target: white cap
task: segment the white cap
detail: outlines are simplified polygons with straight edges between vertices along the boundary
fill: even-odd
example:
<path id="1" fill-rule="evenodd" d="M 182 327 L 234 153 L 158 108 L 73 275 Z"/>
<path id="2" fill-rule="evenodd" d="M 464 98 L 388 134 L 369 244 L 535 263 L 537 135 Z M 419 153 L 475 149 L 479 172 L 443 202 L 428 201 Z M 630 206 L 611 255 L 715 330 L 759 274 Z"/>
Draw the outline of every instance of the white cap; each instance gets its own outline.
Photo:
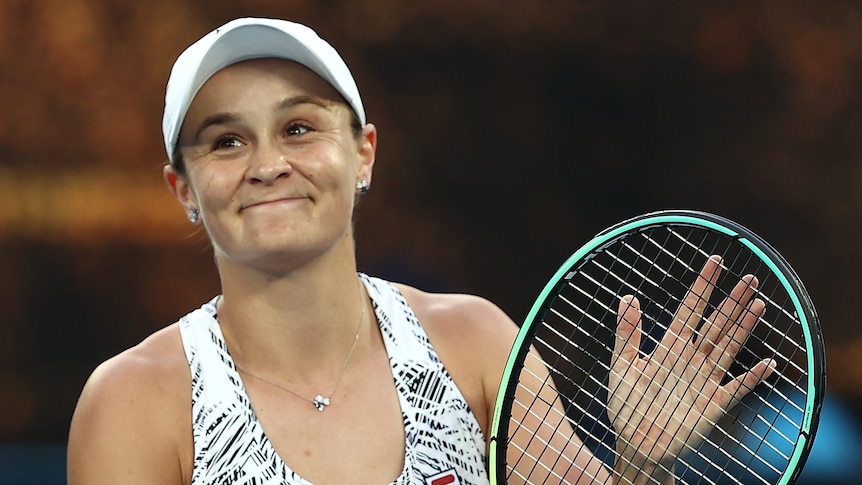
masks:
<path id="1" fill-rule="evenodd" d="M 312 70 L 333 86 L 345 99 L 352 108 L 362 124 L 366 123 L 365 113 L 356 84 L 346 64 L 334 48 L 311 29 L 303 25 L 283 20 L 255 18 L 243 18 L 234 20 L 211 32 L 187 48 L 178 58 L 174 65 L 167 85 L 163 123 L 163 135 L 168 156 L 172 162 L 180 129 L 193 98 L 209 78 L 223 68 L 242 61 L 260 58 L 282 58 L 297 62 Z"/>

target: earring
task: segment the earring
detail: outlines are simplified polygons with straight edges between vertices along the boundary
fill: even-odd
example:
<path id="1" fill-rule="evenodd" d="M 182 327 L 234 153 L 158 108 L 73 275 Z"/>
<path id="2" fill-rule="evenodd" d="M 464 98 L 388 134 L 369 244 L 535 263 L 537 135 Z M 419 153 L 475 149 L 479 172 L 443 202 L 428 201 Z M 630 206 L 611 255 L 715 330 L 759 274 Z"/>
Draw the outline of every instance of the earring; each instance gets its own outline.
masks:
<path id="1" fill-rule="evenodd" d="M 200 215 L 200 210 L 196 208 L 192 208 L 188 213 L 188 217 L 190 221 L 192 224 L 196 224 L 198 222 Z"/>
<path id="2" fill-rule="evenodd" d="M 356 183 L 356 188 L 359 193 L 359 195 L 364 195 L 369 191 L 371 187 L 367 180 L 366 179 L 362 179 Z"/>

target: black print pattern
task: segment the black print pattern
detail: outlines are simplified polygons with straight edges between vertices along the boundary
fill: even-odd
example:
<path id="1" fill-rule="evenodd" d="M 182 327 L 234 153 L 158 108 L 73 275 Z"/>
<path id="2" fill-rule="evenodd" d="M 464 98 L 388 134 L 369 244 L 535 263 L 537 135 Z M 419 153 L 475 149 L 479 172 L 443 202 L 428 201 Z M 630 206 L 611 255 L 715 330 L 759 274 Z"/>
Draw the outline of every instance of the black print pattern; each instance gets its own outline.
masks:
<path id="1" fill-rule="evenodd" d="M 485 439 L 475 417 L 436 353 L 414 313 L 398 290 L 388 282 L 360 274 L 371 298 L 388 354 L 405 424 L 406 452 L 404 470 L 392 485 L 427 485 L 426 478 L 454 470 L 461 485 L 488 484 L 485 462 Z M 282 461 L 268 441 L 254 413 L 217 322 L 216 298 L 180 320 L 181 335 L 192 374 L 192 399 L 194 450 L 193 485 L 255 485 L 259 484 L 312 485 L 296 474 Z"/>

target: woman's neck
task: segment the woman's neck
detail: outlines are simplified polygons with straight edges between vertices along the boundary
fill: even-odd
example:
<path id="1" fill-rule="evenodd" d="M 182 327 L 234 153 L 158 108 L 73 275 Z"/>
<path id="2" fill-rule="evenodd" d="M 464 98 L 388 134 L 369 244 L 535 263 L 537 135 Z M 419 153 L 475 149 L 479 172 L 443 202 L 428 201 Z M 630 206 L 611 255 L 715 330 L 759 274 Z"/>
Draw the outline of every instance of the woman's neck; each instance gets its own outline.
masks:
<path id="1" fill-rule="evenodd" d="M 245 368 L 260 373 L 278 372 L 288 368 L 315 380 L 314 374 L 330 375 L 341 367 L 345 354 L 355 339 L 360 320 L 364 312 L 366 321 L 372 317 L 364 287 L 357 277 L 355 261 L 351 259 L 336 265 L 307 265 L 280 275 L 251 270 L 244 266 L 236 266 L 222 260 L 219 264 L 223 294 L 218 307 L 220 325 L 233 358 Z"/>

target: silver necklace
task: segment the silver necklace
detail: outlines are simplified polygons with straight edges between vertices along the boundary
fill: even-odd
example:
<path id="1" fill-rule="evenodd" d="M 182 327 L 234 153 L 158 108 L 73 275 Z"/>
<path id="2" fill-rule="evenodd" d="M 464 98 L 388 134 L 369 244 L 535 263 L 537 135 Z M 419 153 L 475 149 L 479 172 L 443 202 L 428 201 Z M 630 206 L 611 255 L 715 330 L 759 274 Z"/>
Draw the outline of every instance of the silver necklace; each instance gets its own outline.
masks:
<path id="1" fill-rule="evenodd" d="M 287 392 L 306 401 L 309 401 L 321 412 L 325 411 L 326 407 L 331 404 L 331 400 L 336 392 L 343 377 L 352 355 L 357 345 L 361 332 L 366 313 L 366 305 L 362 298 L 362 292 L 360 287 L 360 292 L 361 314 L 355 335 L 350 349 L 344 361 L 332 390 L 326 397 L 321 394 L 317 394 L 313 399 L 271 380 L 253 373 L 247 370 L 234 361 L 235 367 L 240 371 L 256 379 Z"/>

